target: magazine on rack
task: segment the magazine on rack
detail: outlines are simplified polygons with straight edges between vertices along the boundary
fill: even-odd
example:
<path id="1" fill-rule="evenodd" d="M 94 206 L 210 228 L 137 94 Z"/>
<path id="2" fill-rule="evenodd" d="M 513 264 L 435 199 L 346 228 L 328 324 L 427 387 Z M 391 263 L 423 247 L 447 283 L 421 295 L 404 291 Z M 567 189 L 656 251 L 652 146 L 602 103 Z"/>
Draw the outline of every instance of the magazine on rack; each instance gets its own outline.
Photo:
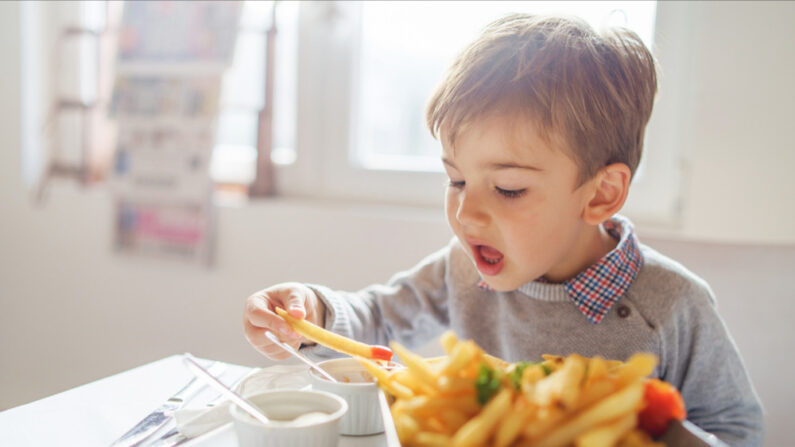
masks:
<path id="1" fill-rule="evenodd" d="M 209 165 L 214 143 L 218 117 L 222 75 L 231 62 L 237 33 L 241 6 L 239 1 L 184 2 L 169 1 L 125 2 L 119 34 L 119 45 L 115 68 L 116 76 L 109 114 L 118 122 L 118 135 L 114 161 L 112 181 L 115 198 L 115 246 L 122 253 L 151 255 L 202 264 L 211 263 L 215 228 L 212 201 L 213 185 L 209 175 Z"/>

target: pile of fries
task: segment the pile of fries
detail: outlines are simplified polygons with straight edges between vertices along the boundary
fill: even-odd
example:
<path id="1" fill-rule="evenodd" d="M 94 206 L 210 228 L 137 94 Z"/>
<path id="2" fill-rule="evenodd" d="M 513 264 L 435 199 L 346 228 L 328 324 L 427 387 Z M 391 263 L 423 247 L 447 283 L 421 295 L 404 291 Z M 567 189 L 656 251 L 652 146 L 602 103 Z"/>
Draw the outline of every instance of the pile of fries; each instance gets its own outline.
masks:
<path id="1" fill-rule="evenodd" d="M 635 354 L 625 362 L 594 357 L 545 355 L 539 363 L 523 362 L 509 363 L 487 354 L 471 340 L 460 341 L 451 330 L 442 335 L 441 342 L 447 356 L 426 360 L 395 342 L 390 348 L 367 345 L 330 332 L 307 321 L 293 318 L 282 309 L 275 310 L 297 332 L 322 345 L 357 358 L 376 379 L 380 387 L 392 396 L 391 412 L 402 446 L 468 447 L 473 446 L 569 447 L 662 447 L 648 435 L 661 435 L 671 419 L 685 419 L 685 408 L 681 396 L 670 384 L 649 377 L 658 360 L 653 354 Z M 391 359 L 393 350 L 407 368 L 387 369 L 382 366 Z"/>
<path id="2" fill-rule="evenodd" d="M 566 357 L 545 355 L 540 363 L 522 362 L 511 364 L 488 355 L 472 341 L 460 341 L 451 330 L 440 337 L 447 356 L 431 359 L 422 358 L 395 342 L 390 346 L 407 368 L 389 371 L 381 367 L 377 360 L 359 358 L 360 362 L 374 375 L 380 386 L 393 397 L 391 409 L 397 432 L 403 446 L 523 446 L 546 447 L 559 446 L 596 447 L 657 447 L 663 445 L 653 441 L 647 432 L 638 428 L 638 415 L 644 408 L 644 395 L 657 359 L 652 354 L 636 354 L 625 362 L 606 360 L 600 357 L 585 358 L 575 354 Z"/>

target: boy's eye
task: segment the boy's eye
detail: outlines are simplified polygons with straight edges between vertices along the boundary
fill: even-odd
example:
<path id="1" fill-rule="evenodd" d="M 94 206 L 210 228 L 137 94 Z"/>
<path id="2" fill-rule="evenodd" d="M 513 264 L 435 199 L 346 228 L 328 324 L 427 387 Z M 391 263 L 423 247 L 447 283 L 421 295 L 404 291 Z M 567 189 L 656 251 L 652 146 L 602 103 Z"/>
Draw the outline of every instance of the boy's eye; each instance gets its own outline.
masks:
<path id="1" fill-rule="evenodd" d="M 520 197 L 525 194 L 527 190 L 525 189 L 513 190 L 509 190 L 503 189 L 499 187 L 495 187 L 496 191 L 501 195 L 507 198 L 516 198 Z"/>
<path id="2" fill-rule="evenodd" d="M 448 186 L 451 187 L 459 189 L 464 187 L 465 183 L 464 181 L 455 181 L 451 180 L 448 182 Z"/>

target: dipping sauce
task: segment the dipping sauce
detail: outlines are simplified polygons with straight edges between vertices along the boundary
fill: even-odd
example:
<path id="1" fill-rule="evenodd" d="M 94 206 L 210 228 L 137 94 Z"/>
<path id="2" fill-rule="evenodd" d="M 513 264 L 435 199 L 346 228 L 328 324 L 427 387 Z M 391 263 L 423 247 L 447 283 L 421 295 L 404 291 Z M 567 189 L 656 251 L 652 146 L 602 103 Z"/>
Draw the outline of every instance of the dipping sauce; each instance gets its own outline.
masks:
<path id="1" fill-rule="evenodd" d="M 329 417 L 329 413 L 314 411 L 312 412 L 304 413 L 293 419 L 278 419 L 270 418 L 270 422 L 269 426 L 275 426 L 279 427 L 294 426 L 298 427 L 303 426 L 310 425 L 324 421 Z"/>

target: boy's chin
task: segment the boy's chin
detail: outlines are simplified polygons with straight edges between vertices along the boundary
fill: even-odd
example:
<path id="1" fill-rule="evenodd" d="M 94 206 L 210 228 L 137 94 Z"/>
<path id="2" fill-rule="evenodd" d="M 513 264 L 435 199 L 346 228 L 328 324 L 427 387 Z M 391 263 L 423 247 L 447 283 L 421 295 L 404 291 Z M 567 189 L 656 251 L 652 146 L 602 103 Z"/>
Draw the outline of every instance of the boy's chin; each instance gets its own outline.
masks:
<path id="1" fill-rule="evenodd" d="M 515 290 L 522 286 L 525 282 L 512 281 L 508 279 L 494 278 L 483 278 L 484 281 L 489 288 L 494 291 L 501 292 L 510 292 Z"/>
<path id="2" fill-rule="evenodd" d="M 481 274 L 481 278 L 491 290 L 502 292 L 509 292 L 517 290 L 522 286 L 535 280 L 542 278 L 543 274 L 538 276 L 526 275 L 512 276 L 506 272 L 502 272 L 502 274 L 491 277 Z"/>

